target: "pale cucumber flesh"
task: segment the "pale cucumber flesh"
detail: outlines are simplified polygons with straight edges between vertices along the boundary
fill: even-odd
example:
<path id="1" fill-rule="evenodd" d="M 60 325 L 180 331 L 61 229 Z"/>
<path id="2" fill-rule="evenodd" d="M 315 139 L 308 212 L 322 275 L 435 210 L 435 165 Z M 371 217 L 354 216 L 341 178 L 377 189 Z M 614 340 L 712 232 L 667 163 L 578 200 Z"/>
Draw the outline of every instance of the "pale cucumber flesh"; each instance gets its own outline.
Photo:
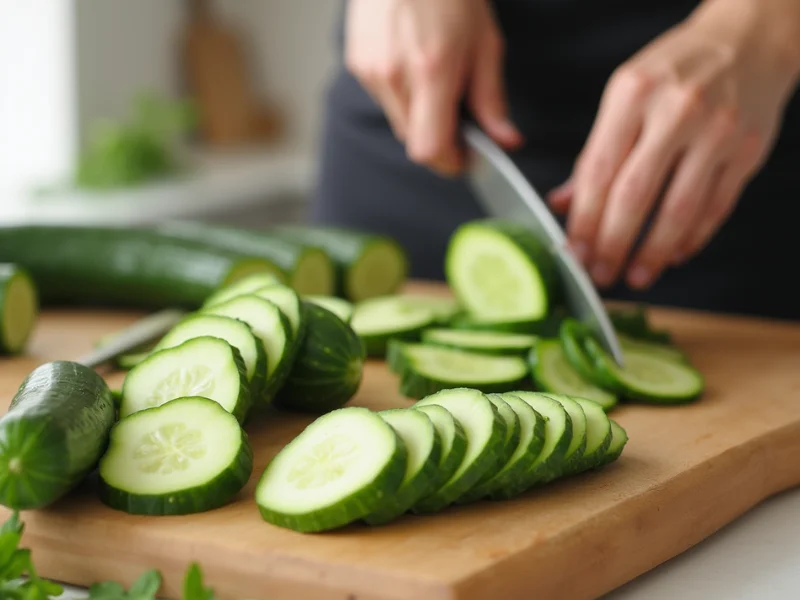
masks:
<path id="1" fill-rule="evenodd" d="M 527 375 L 528 367 L 524 359 L 517 357 L 496 356 L 467 351 L 423 345 L 410 344 L 405 347 L 408 364 L 421 375 L 435 380 L 449 382 L 459 386 L 466 386 L 479 384 L 520 380 Z"/>

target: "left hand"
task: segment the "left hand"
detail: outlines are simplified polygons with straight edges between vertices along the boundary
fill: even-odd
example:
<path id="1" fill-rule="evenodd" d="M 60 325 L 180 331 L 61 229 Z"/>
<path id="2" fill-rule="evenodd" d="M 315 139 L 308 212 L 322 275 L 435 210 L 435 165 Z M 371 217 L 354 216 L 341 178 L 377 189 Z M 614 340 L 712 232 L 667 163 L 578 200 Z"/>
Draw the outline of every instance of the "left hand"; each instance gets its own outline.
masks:
<path id="1" fill-rule="evenodd" d="M 651 228 L 626 271 L 627 284 L 639 288 L 648 287 L 668 265 L 679 264 L 703 248 L 732 211 L 741 192 L 766 159 L 774 143 L 784 108 L 800 72 L 800 52 L 795 47 L 800 26 L 800 12 L 796 0 L 706 0 L 690 19 L 662 35 L 617 70 L 606 87 L 594 126 L 569 181 L 549 196 L 555 210 L 568 213 L 567 233 L 578 257 L 586 263 L 595 282 L 601 286 L 611 285 L 620 275 L 638 235 L 662 190 L 664 194 Z"/>

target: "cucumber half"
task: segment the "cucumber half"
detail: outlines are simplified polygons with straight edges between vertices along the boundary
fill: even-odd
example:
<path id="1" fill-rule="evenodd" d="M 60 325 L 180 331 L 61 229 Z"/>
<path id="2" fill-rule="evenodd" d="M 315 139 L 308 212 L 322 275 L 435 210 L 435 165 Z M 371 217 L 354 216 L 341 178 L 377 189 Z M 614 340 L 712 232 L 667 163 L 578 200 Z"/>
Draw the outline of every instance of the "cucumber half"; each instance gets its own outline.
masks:
<path id="1" fill-rule="evenodd" d="M 399 295 L 374 298 L 361 302 L 355 306 L 351 322 L 353 328 L 365 344 L 367 355 L 372 356 L 385 356 L 387 344 L 390 339 L 397 339 L 409 341 L 415 341 L 419 340 L 421 332 L 435 322 L 435 313 L 428 307 L 406 302 L 405 297 Z"/>
<path id="2" fill-rule="evenodd" d="M 437 405 L 447 409 L 462 426 L 466 433 L 467 447 L 465 455 L 455 473 L 442 485 L 432 493 L 415 504 L 412 510 L 417 513 L 436 512 L 455 502 L 487 474 L 497 469 L 505 448 L 505 424 L 491 401 L 482 393 L 473 389 L 458 388 L 440 391 L 417 402 L 415 406 Z"/>
<path id="3" fill-rule="evenodd" d="M 447 279 L 459 302 L 472 317 L 487 321 L 537 321 L 545 318 L 550 311 L 555 291 L 555 266 L 549 253 L 531 233 L 515 223 L 493 219 L 470 221 L 459 227 L 451 237 L 446 253 L 445 266 Z"/>
<path id="4" fill-rule="evenodd" d="M 140 411 L 117 422 L 111 430 L 109 446 L 99 463 L 102 501 L 113 508 L 134 514 L 157 515 L 178 515 L 207 511 L 227 504 L 239 493 L 248 481 L 253 469 L 253 454 L 246 437 L 237 420 L 216 402 L 203 397 L 186 397 L 174 399 L 159 406 Z"/>
<path id="5" fill-rule="evenodd" d="M 400 390 L 402 394 L 410 398 L 419 399 L 442 390 L 450 388 L 469 387 L 486 393 L 503 392 L 525 387 L 528 376 L 528 366 L 524 360 L 517 357 L 499 356 L 420 344 L 393 344 L 390 359 L 391 366 L 401 374 Z"/>
<path id="6" fill-rule="evenodd" d="M 24 268 L 12 263 L 1 263 L 0 268 L 0 354 L 13 355 L 20 354 L 25 348 L 38 320 L 39 310 L 38 290 L 32 278 Z"/>
<path id="7" fill-rule="evenodd" d="M 431 420 L 425 412 L 406 409 L 392 409 L 377 413 L 393 427 L 402 440 L 407 450 L 407 462 L 405 476 L 397 491 L 387 499 L 379 510 L 365 517 L 365 522 L 371 525 L 385 524 L 404 514 L 415 502 L 425 495 L 435 490 L 441 450 L 441 441 Z"/>
<path id="8" fill-rule="evenodd" d="M 302 532 L 317 532 L 341 527 L 374 513 L 386 505 L 386 500 L 398 490 L 406 472 L 407 452 L 404 444 L 393 428 L 378 415 L 363 407 L 348 407 L 335 410 L 318 418 L 274 457 L 264 471 L 256 487 L 256 501 L 263 519 L 272 524 Z"/>
<path id="9" fill-rule="evenodd" d="M 191 339 L 173 347 L 154 352 L 126 374 L 122 389 L 122 398 L 119 410 L 120 418 L 125 418 L 137 412 L 162 405 L 176 398 L 190 396 L 202 396 L 215 401 L 224 409 L 234 415 L 239 422 L 244 422 L 250 408 L 251 398 L 244 362 L 238 350 L 222 339 L 210 336 L 202 336 Z"/>
<path id="10" fill-rule="evenodd" d="M 490 354 L 518 356 L 522 357 L 526 356 L 536 342 L 538 338 L 532 335 L 519 334 L 474 330 L 465 330 L 438 328 L 424 330 L 421 338 L 423 343 L 467 350 L 472 350 Z"/>

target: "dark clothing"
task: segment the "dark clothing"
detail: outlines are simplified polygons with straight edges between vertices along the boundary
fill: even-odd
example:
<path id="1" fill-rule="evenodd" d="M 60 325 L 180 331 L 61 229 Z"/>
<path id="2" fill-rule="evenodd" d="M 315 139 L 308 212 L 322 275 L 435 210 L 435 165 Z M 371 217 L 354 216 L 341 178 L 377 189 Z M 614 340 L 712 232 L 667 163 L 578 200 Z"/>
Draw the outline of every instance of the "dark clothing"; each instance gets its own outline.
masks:
<path id="1" fill-rule="evenodd" d="M 527 139 L 525 145 L 511 156 L 542 195 L 566 180 L 591 128 L 602 92 L 612 71 L 646 44 L 690 14 L 699 2 L 683 0 L 497 0 L 494 7 L 506 40 L 506 81 L 512 118 Z M 413 277 L 443 279 L 443 254 L 450 235 L 460 223 L 485 216 L 464 181 L 442 178 L 409 161 L 379 108 L 343 66 L 337 73 L 328 92 L 319 178 L 312 212 L 313 220 L 382 232 L 393 236 L 410 251 Z M 662 304 L 800 320 L 800 291 L 793 279 L 798 252 L 792 247 L 800 217 L 800 94 L 790 102 L 780 138 L 767 165 L 747 188 L 733 215 L 703 252 L 683 267 L 668 270 L 649 291 L 635 292 L 620 284 L 604 296 Z M 342 31 L 338 30 L 338 46 L 341 51 Z"/>

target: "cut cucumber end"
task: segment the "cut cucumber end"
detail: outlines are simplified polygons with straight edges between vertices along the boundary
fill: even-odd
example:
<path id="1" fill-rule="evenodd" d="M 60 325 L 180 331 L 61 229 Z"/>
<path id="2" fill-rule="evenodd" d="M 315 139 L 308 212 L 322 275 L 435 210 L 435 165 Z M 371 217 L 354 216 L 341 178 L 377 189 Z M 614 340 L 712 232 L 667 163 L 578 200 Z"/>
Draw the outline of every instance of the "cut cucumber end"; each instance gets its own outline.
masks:
<path id="1" fill-rule="evenodd" d="M 35 283 L 28 273 L 19 267 L 11 265 L 3 273 L 5 280 L 2 296 L 2 350 L 9 354 L 18 354 L 23 351 L 37 323 L 39 312 L 39 304 L 38 293 Z"/>
<path id="2" fill-rule="evenodd" d="M 280 276 L 270 273 L 264 273 L 260 272 L 244 276 L 233 283 L 222 286 L 205 300 L 204 307 L 208 307 L 224 303 L 239 296 L 249 294 L 259 289 L 272 285 L 284 283 L 286 277 Z"/>
<path id="3" fill-rule="evenodd" d="M 336 268 L 328 254 L 321 249 L 317 248 L 306 247 L 296 264 L 294 271 L 289 278 L 289 285 L 299 294 L 313 294 L 330 295 L 335 292 L 336 284 Z"/>
<path id="4" fill-rule="evenodd" d="M 358 302 L 371 298 L 395 293 L 400 288 L 407 278 L 409 264 L 407 256 L 403 248 L 393 240 L 377 238 L 366 242 L 360 255 L 346 271 L 344 284 L 346 297 L 353 302 Z"/>
<path id="5" fill-rule="evenodd" d="M 229 286 L 253 275 L 270 275 L 284 283 L 287 279 L 286 274 L 276 265 L 264 259 L 253 258 L 244 260 L 238 261 L 229 272 L 221 283 L 221 286 Z"/>

